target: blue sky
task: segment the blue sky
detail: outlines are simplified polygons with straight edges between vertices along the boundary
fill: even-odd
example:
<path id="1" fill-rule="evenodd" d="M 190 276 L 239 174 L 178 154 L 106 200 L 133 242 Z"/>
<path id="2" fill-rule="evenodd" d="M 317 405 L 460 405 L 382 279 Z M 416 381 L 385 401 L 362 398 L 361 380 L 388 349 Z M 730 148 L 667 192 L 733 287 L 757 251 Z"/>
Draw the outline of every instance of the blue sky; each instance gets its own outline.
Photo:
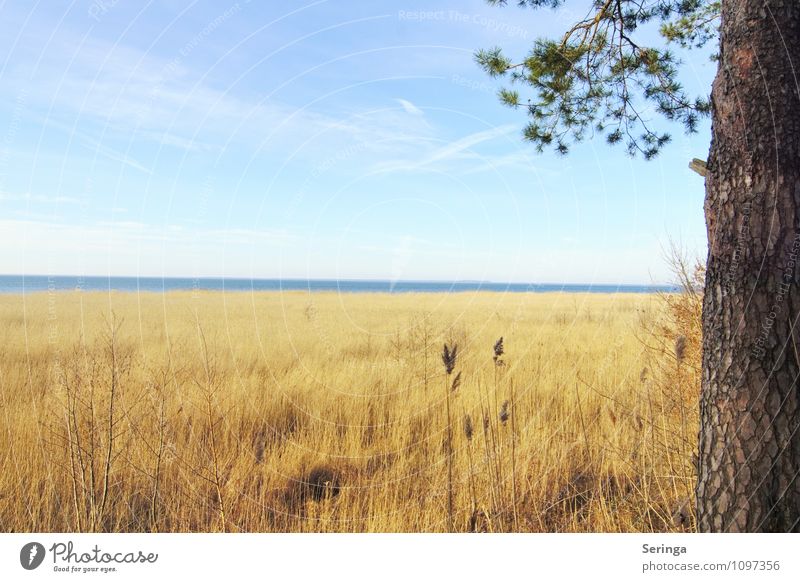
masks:
<path id="1" fill-rule="evenodd" d="M 689 138 L 676 126 L 672 144 L 653 163 L 631 158 L 600 141 L 576 146 L 569 157 L 538 153 L 519 138 L 525 117 L 500 105 L 494 93 L 501 84 L 485 76 L 473 62 L 474 49 L 502 45 L 512 55 L 523 55 L 535 38 L 563 29 L 575 16 L 575 1 L 559 12 L 493 8 L 478 0 L 409 2 L 324 0 L 292 3 L 77 0 L 73 2 L 4 2 L 0 14 L 0 273 L 105 275 L 474 280 L 581 283 L 659 283 L 668 280 L 662 252 L 671 237 L 704 257 L 703 181 L 686 167 L 690 159 L 708 153 L 709 128 Z M 689 88 L 706 93 L 715 69 L 704 55 L 688 56 L 682 79 Z"/>

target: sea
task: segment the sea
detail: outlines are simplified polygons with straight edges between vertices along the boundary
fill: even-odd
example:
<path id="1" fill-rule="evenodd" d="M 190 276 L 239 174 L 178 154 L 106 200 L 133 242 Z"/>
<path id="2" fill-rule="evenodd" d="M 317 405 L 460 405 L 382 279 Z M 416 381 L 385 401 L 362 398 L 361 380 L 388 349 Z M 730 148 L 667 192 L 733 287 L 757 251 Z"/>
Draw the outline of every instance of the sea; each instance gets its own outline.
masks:
<path id="1" fill-rule="evenodd" d="M 296 279 L 203 278 L 155 277 L 14 275 L 0 275 L 0 293 L 15 294 L 60 291 L 103 291 L 160 293 L 181 290 L 198 291 L 202 290 L 233 292 L 288 291 L 359 293 L 445 293 L 486 291 L 520 293 L 564 292 L 573 293 L 647 293 L 676 291 L 676 287 L 659 285 L 526 283 L 509 283 L 478 281 L 404 281 L 370 280 Z"/>

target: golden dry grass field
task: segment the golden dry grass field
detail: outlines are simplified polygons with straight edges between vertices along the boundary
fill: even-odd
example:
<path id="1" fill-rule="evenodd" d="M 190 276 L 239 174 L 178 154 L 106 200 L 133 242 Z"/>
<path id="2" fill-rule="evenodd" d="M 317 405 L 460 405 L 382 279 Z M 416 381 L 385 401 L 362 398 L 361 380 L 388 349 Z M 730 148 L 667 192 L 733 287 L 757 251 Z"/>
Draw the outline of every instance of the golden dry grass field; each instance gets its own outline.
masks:
<path id="1" fill-rule="evenodd" d="M 165 294 L 46 293 L 0 296 L 0 528 L 4 531 L 323 531 L 327 532 L 534 531 L 683 531 L 692 529 L 693 448 L 696 434 L 697 338 L 677 328 L 669 298 L 639 294 L 383 294 L 170 292 Z M 441 358 L 443 345 L 458 346 L 452 374 L 447 375 Z M 504 353 L 495 360 L 493 347 L 502 336 Z"/>

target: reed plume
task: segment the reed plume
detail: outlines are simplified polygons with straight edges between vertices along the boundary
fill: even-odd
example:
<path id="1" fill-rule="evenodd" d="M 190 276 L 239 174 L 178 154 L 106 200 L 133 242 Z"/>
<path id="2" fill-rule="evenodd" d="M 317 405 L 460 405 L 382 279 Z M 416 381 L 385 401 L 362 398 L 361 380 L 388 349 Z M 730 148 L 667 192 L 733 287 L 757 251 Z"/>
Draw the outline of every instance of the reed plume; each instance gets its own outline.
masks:
<path id="1" fill-rule="evenodd" d="M 451 392 L 456 392 L 460 386 L 461 384 L 461 372 L 459 371 L 454 378 L 451 384 Z"/>
<path id="2" fill-rule="evenodd" d="M 447 344 L 444 344 L 442 354 L 442 359 L 444 366 L 446 374 L 451 375 L 455 367 L 457 358 L 458 350 L 458 345 L 454 343 L 451 349 Z"/>
<path id="3" fill-rule="evenodd" d="M 472 419 L 470 415 L 466 414 L 464 418 L 463 428 L 464 434 L 468 441 L 472 441 L 474 430 Z"/>
<path id="4" fill-rule="evenodd" d="M 498 417 L 502 424 L 506 424 L 510 417 L 509 405 L 509 401 L 505 400 L 502 404 L 499 412 Z"/>
<path id="5" fill-rule="evenodd" d="M 501 357 L 504 353 L 504 341 L 502 335 L 495 343 L 493 347 L 493 358 L 495 365 L 502 365 L 502 361 Z"/>
<path id="6" fill-rule="evenodd" d="M 449 531 L 454 531 L 454 505 L 453 482 L 453 460 L 452 437 L 452 424 L 450 400 L 450 394 L 457 388 L 456 381 L 460 384 L 461 372 L 458 373 L 452 383 L 449 382 L 449 377 L 453 373 L 457 361 L 458 347 L 455 342 L 450 348 L 445 342 L 441 356 L 445 371 L 445 381 L 447 428 L 446 436 L 447 440 L 448 491 L 448 509 Z"/>
<path id="7" fill-rule="evenodd" d="M 469 474 L 470 490 L 472 502 L 472 515 L 475 515 L 477 507 L 477 489 L 475 483 L 475 474 L 472 453 L 472 440 L 474 433 L 474 428 L 472 418 L 469 414 L 465 414 L 463 424 L 463 428 L 464 434 L 467 440 L 467 450 L 469 466 Z M 470 528 L 470 531 L 474 531 L 474 528 Z"/>

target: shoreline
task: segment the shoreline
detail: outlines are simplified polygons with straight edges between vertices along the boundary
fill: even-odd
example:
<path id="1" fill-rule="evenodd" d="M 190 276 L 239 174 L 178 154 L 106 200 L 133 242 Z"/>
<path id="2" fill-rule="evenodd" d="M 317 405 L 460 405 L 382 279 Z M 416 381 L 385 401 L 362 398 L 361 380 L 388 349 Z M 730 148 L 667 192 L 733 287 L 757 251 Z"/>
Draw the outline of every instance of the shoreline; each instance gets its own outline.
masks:
<path id="1" fill-rule="evenodd" d="M 629 293 L 638 294 L 668 293 L 678 291 L 677 287 L 669 285 L 587 283 L 572 284 L 550 283 L 507 283 L 472 281 L 357 280 L 353 279 L 262 279 L 206 278 L 108 277 L 42 276 L 0 275 L 0 295 L 31 295 L 37 293 L 101 292 L 138 293 L 194 292 L 260 293 L 264 292 L 295 293 L 379 294 L 398 295 L 419 293 L 428 294 L 479 293 L 489 292 L 507 294 L 578 293 L 601 294 Z"/>
<path id="2" fill-rule="evenodd" d="M 289 295 L 294 296 L 303 295 L 326 296 L 336 295 L 355 296 L 407 297 L 412 296 L 477 295 L 548 296 L 556 295 L 573 296 L 645 296 L 663 293 L 671 294 L 680 292 L 678 288 L 648 290 L 644 291 L 623 289 L 594 291 L 578 289 L 574 290 L 516 291 L 509 291 L 490 289 L 437 291 L 417 290 L 392 292 L 375 290 L 356 291 L 324 289 L 211 289 L 195 289 L 178 288 L 161 290 L 145 289 L 41 289 L 26 291 L 0 291 L 0 298 L 24 297 L 31 298 L 54 295 L 64 296 L 73 295 L 93 296 L 104 295 L 136 296 L 141 295 L 155 296 L 160 295 L 248 295 L 252 296 L 275 295 Z"/>

